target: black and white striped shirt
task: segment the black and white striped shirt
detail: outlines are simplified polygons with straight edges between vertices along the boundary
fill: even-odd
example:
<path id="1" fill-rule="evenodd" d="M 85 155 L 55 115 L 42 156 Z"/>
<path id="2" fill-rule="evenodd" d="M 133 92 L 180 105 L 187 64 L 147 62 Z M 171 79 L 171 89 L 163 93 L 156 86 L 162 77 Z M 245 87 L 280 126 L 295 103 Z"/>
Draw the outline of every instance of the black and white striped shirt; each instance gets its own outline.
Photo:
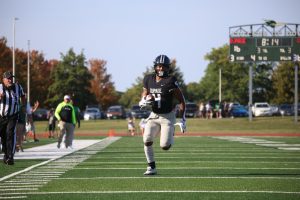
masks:
<path id="1" fill-rule="evenodd" d="M 8 117 L 18 113 L 19 110 L 20 100 L 21 97 L 25 96 L 23 89 L 20 84 L 16 83 L 9 88 L 5 87 L 4 84 L 0 84 L 0 94 L 2 93 L 3 95 L 0 100 L 0 117 Z"/>

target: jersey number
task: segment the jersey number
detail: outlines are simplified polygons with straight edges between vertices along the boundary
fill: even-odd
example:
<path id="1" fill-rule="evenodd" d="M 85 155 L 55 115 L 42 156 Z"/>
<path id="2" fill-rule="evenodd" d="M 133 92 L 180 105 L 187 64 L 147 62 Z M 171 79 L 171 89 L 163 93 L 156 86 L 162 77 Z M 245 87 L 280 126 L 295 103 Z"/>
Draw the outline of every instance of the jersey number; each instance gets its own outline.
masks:
<path id="1" fill-rule="evenodd" d="M 158 108 L 161 108 L 161 94 L 150 94 L 153 95 L 155 100 L 157 103 Z"/>

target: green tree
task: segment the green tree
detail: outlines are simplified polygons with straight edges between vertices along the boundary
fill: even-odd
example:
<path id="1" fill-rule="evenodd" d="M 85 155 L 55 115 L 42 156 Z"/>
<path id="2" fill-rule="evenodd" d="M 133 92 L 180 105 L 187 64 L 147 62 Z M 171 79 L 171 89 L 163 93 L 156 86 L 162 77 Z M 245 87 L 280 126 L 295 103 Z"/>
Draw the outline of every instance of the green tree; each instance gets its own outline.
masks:
<path id="1" fill-rule="evenodd" d="M 222 100 L 234 101 L 238 101 L 242 103 L 248 102 L 248 92 L 247 88 L 248 78 L 248 68 L 242 64 L 236 63 L 229 63 L 228 57 L 229 46 L 225 45 L 217 49 L 213 49 L 210 53 L 205 56 L 205 59 L 209 61 L 209 63 L 205 72 L 205 76 L 201 79 L 200 84 L 200 90 L 204 99 L 201 100 L 217 100 L 219 97 L 219 69 L 221 69 L 221 74 Z"/>
<path id="2" fill-rule="evenodd" d="M 274 72 L 272 76 L 273 84 L 272 91 L 273 97 L 272 101 L 277 104 L 290 103 L 290 104 L 294 103 L 294 99 L 295 93 L 294 94 L 295 80 L 295 64 L 291 62 L 281 62 L 274 70 Z M 298 70 L 298 77 L 300 76 L 300 72 Z M 298 79 L 298 86 L 300 82 Z M 298 90 L 298 95 L 300 94 Z"/>
<path id="3" fill-rule="evenodd" d="M 189 101 L 193 102 L 197 102 L 201 99 L 203 99 L 203 97 L 200 91 L 201 91 L 199 83 L 195 82 L 190 82 L 192 83 L 188 83 L 186 89 L 187 87 L 187 94 L 186 99 Z"/>
<path id="4" fill-rule="evenodd" d="M 272 79 L 273 67 L 271 64 L 272 63 L 262 63 L 253 68 L 253 102 L 263 102 L 265 101 L 270 102 L 271 98 L 272 83 Z"/>
<path id="5" fill-rule="evenodd" d="M 50 85 L 48 93 L 48 99 L 47 103 L 53 107 L 56 107 L 57 104 L 63 100 L 63 96 L 66 94 L 70 94 L 75 101 L 80 109 L 84 109 L 88 104 L 95 104 L 96 102 L 95 96 L 90 92 L 90 82 L 93 77 L 89 72 L 86 66 L 86 61 L 85 57 L 82 52 L 78 55 L 76 55 L 72 48 L 65 55 L 61 54 L 61 60 L 51 75 L 54 82 Z"/>
<path id="6" fill-rule="evenodd" d="M 199 88 L 204 100 L 218 99 L 219 93 L 219 69 L 223 70 L 222 71 L 221 81 L 222 89 L 222 100 L 234 101 L 238 101 L 243 104 L 247 104 L 249 97 L 248 87 L 249 77 L 249 65 L 241 63 L 230 63 L 228 57 L 229 45 L 224 45 L 221 47 L 213 50 L 205 56 L 205 59 L 209 61 L 209 63 L 205 72 L 205 76 L 201 79 Z M 270 92 L 272 83 L 271 78 L 272 71 L 273 67 L 270 63 L 266 63 L 255 66 L 253 72 L 253 101 L 270 101 Z"/>

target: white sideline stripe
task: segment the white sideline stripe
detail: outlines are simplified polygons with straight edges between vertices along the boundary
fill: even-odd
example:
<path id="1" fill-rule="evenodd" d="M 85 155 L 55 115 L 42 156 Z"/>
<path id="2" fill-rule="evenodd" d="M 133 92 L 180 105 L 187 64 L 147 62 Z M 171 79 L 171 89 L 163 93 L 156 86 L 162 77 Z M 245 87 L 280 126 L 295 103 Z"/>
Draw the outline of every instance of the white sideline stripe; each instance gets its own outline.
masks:
<path id="1" fill-rule="evenodd" d="M 239 190 L 226 191 L 218 190 L 220 191 L 208 190 L 162 190 L 142 191 L 129 191 L 123 190 L 125 191 L 73 191 L 53 192 L 38 192 L 18 193 L 10 193 L 10 195 L 25 195 L 23 194 L 32 195 L 39 195 L 58 194 L 112 194 L 141 193 L 260 193 L 279 194 L 300 194 L 300 192 L 296 191 L 290 191 L 292 192 L 286 191 L 278 191 L 264 190 L 266 191 L 261 190 L 255 191 L 256 190 L 251 191 L 243 190 L 237 191 Z"/>
<path id="2" fill-rule="evenodd" d="M 6 182 L 3 184 L 8 185 L 13 185 L 13 186 L 17 184 L 14 182 Z M 31 182 L 25 182 L 21 184 L 25 186 L 26 185 L 30 185 L 30 186 L 34 184 Z M 46 184 L 48 182 L 40 183 L 42 182 L 38 182 L 38 184 Z M 43 185 L 41 185 L 41 186 L 42 186 Z"/>
<path id="3" fill-rule="evenodd" d="M 28 197 L 26 196 L 15 196 L 1 197 L 0 195 L 0 199 L 23 199 Z"/>
<path id="4" fill-rule="evenodd" d="M 11 174 L 3 177 L 1 179 L 0 177 L 0 182 L 7 179 L 22 173 L 32 170 L 32 169 L 46 164 L 54 160 L 55 159 L 51 159 L 46 161 L 45 161 L 41 163 L 31 166 L 25 169 Z"/>
<path id="5" fill-rule="evenodd" d="M 300 178 L 300 177 L 260 177 L 238 177 L 216 177 L 206 176 L 208 177 L 203 176 L 199 177 L 195 176 L 188 177 L 170 177 L 152 176 L 148 176 L 146 177 L 90 177 L 72 178 L 58 178 L 61 180 L 85 180 L 104 179 L 270 179 L 289 180 L 299 180 Z"/>
<path id="6" fill-rule="evenodd" d="M 16 172 L 4 177 L 0 178 L 0 182 L 7 179 L 22 173 L 32 170 L 32 169 L 40 166 L 45 165 L 61 157 L 82 149 L 99 142 L 103 140 L 74 140 L 73 143 L 76 148 L 72 149 L 73 150 L 64 151 L 64 154 L 59 154 L 53 158 L 53 156 L 50 156 L 46 159 L 50 159 L 48 160 L 43 162 L 29 167 L 23 170 Z M 21 152 L 17 152 L 14 157 L 16 159 L 40 159 L 42 158 L 37 155 L 42 152 L 44 153 L 42 157 L 43 158 L 45 158 L 45 154 L 46 154 L 45 150 L 49 150 L 49 148 L 55 149 L 58 153 L 60 149 L 57 148 L 57 143 L 53 143 L 51 144 L 45 145 L 28 149 L 25 150 L 27 151 Z M 33 153 L 33 151 L 41 151 L 39 152 Z M 23 155 L 28 155 L 26 156 Z"/>
<path id="7" fill-rule="evenodd" d="M 25 185 L 17 185 L 13 184 L 15 185 L 9 184 L 11 185 L 1 185 L 0 188 L 20 188 L 35 187 L 41 187 L 44 185 L 29 185 L 31 186 Z"/>
<path id="8" fill-rule="evenodd" d="M 280 147 L 277 149 L 286 150 L 300 150 L 300 148 L 288 147 Z"/>
<path id="9" fill-rule="evenodd" d="M 6 189 L 1 189 L 1 191 L 20 191 L 18 190 L 23 191 L 36 191 L 39 189 L 37 188 L 4 188 Z"/>
<path id="10" fill-rule="evenodd" d="M 291 150 L 296 151 L 300 150 L 300 145 L 300 144 L 286 144 L 285 142 L 275 141 L 271 141 L 262 139 L 258 139 L 246 137 L 240 137 L 226 136 L 224 137 L 212 137 L 212 138 L 225 140 L 229 141 L 238 142 L 245 144 L 254 144 L 258 146 L 269 147 L 276 147 L 281 150 Z M 297 148 L 298 146 L 299 148 Z"/>
<path id="11" fill-rule="evenodd" d="M 73 149 L 67 148 L 69 149 L 65 149 L 63 143 L 62 146 L 59 150 L 57 147 L 57 142 L 49 144 L 31 148 L 27 149 L 24 149 L 24 152 L 16 152 L 14 158 L 17 159 L 56 159 L 72 153 L 92 145 L 101 141 L 102 140 L 74 140 L 73 143 Z"/>

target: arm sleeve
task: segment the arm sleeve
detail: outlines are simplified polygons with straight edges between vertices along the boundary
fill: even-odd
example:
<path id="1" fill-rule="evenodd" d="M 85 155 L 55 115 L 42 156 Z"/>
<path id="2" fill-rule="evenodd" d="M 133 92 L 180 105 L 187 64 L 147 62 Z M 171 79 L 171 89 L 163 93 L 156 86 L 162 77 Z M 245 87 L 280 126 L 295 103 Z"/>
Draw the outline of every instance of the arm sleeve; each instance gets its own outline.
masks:
<path id="1" fill-rule="evenodd" d="M 55 116 L 59 122 L 60 119 L 61 121 L 61 119 L 59 114 L 63 105 L 61 102 L 57 107 L 55 111 Z"/>
<path id="2" fill-rule="evenodd" d="M 76 115 L 75 110 L 73 106 L 71 106 L 72 108 L 72 122 L 75 126 L 76 122 Z"/>

